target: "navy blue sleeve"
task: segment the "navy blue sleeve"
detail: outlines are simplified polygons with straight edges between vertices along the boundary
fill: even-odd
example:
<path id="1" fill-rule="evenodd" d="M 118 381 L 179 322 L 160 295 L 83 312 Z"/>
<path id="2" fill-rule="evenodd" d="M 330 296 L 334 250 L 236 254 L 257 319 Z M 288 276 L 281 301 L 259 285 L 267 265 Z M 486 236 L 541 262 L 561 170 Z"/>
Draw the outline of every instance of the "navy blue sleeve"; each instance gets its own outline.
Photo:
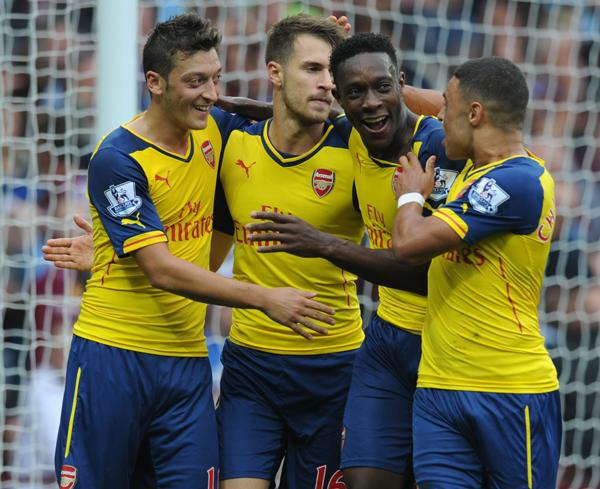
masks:
<path id="1" fill-rule="evenodd" d="M 252 124 L 251 120 L 233 113 L 225 111 L 215 106 L 213 106 L 210 113 L 216 122 L 221 134 L 223 141 L 223 147 L 225 145 L 230 133 L 234 130 L 244 128 Z"/>
<path id="2" fill-rule="evenodd" d="M 334 127 L 338 134 L 346 144 L 348 144 L 349 138 L 353 128 L 352 124 L 350 122 L 344 114 L 342 114 L 335 118 L 333 122 Z"/>
<path id="3" fill-rule="evenodd" d="M 538 227 L 543 207 L 544 191 L 539 177 L 544 170 L 542 166 L 511 164 L 506 166 L 502 165 L 491 170 L 478 179 L 458 198 L 445 206 L 455 212 L 468 226 L 468 231 L 463 240 L 472 245 L 492 235 L 505 232 L 523 235 L 531 233 Z"/>
<path id="4" fill-rule="evenodd" d="M 164 232 L 164 227 L 149 194 L 148 182 L 145 174 L 137 162 L 126 154 L 108 146 L 97 151 L 90 161 L 88 173 L 88 190 L 90 201 L 96 210 L 116 253 L 120 257 L 124 256 L 123 245 L 126 240 L 141 234 L 156 231 Z"/>
<path id="5" fill-rule="evenodd" d="M 215 195 L 214 208 L 214 218 L 213 225 L 214 229 L 229 235 L 234 235 L 234 226 L 232 217 L 227 204 L 225 194 L 220 178 L 218 177 Z"/>

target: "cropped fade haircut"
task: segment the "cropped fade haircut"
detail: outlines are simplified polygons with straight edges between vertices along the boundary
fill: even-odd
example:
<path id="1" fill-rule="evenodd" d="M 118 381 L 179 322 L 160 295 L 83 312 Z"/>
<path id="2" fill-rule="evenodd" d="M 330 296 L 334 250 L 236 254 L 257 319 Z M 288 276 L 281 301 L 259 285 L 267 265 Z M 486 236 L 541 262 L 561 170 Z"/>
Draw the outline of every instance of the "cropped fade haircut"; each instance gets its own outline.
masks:
<path id="1" fill-rule="evenodd" d="M 173 17 L 166 21 L 157 24 L 149 35 L 143 50 L 143 72 L 154 71 L 160 74 L 163 78 L 167 79 L 175 64 L 177 54 L 181 52 L 186 58 L 200 51 L 208 51 L 218 46 L 221 40 L 221 35 L 217 29 L 211 25 L 210 20 L 201 18 L 195 14 L 189 13 Z"/>
<path id="2" fill-rule="evenodd" d="M 363 53 L 386 53 L 392 62 L 397 74 L 399 73 L 398 61 L 395 49 L 388 38 L 380 34 L 370 33 L 358 33 L 347 39 L 343 42 L 332 52 L 330 66 L 334 80 L 337 84 L 337 72 L 340 65 L 350 58 Z"/>
<path id="3" fill-rule="evenodd" d="M 487 57 L 467 61 L 457 68 L 453 76 L 459 80 L 459 88 L 466 102 L 470 103 L 475 100 L 479 100 L 485 107 L 492 124 L 499 128 L 506 129 L 516 128 L 522 129 L 529 97 L 529 90 L 524 75 L 516 65 L 507 59 L 498 57 Z"/>
<path id="4" fill-rule="evenodd" d="M 268 32 L 268 36 L 265 57 L 265 63 L 267 64 L 272 61 L 285 65 L 293 50 L 295 40 L 299 35 L 308 34 L 322 40 L 334 48 L 342 42 L 346 36 L 344 29 L 327 18 L 314 16 L 304 13 L 299 14 L 287 17 L 272 25 Z"/>

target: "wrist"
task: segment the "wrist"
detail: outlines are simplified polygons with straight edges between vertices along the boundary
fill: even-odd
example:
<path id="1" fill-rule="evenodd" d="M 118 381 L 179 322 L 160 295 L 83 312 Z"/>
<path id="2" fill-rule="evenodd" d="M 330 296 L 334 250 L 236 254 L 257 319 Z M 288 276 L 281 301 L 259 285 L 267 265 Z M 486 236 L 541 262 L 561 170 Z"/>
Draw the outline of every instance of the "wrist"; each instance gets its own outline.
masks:
<path id="1" fill-rule="evenodd" d="M 410 192 L 403 194 L 398 198 L 397 203 L 398 208 L 406 204 L 412 203 L 416 203 L 422 207 L 423 207 L 425 203 L 425 199 L 421 193 L 417 192 Z"/>

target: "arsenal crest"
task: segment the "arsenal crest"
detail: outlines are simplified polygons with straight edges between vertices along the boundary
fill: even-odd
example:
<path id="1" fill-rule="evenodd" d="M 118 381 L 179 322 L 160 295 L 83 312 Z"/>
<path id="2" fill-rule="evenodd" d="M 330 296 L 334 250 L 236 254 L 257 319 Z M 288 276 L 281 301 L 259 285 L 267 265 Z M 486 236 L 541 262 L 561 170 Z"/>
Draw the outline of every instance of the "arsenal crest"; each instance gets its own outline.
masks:
<path id="1" fill-rule="evenodd" d="M 206 161 L 209 165 L 210 167 L 214 169 L 215 167 L 215 156 L 213 147 L 210 141 L 211 140 L 206 140 L 202 143 L 201 148 L 202 152 Z"/>
<path id="2" fill-rule="evenodd" d="M 77 470 L 75 467 L 68 465 L 63 465 L 61 469 L 60 489 L 71 489 L 75 487 L 76 482 Z"/>
<path id="3" fill-rule="evenodd" d="M 334 186 L 335 182 L 335 172 L 331 170 L 325 169 L 317 169 L 313 171 L 312 179 L 312 183 L 313 189 L 316 195 L 320 198 L 325 196 L 330 193 Z"/>

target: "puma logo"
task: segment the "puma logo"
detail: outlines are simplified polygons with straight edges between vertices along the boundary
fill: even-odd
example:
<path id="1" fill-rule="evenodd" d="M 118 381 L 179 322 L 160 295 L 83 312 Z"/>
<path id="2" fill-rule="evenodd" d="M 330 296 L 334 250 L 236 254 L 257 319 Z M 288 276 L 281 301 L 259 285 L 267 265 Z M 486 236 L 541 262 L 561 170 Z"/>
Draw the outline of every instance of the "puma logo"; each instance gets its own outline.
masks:
<path id="1" fill-rule="evenodd" d="M 170 189 L 172 188 L 170 184 L 168 179 L 169 177 L 170 170 L 169 170 L 166 177 L 160 176 L 162 175 L 155 174 L 155 181 L 160 182 L 165 182 L 168 188 Z"/>
<path id="2" fill-rule="evenodd" d="M 251 163 L 250 165 L 246 165 L 242 160 L 239 159 L 234 163 L 238 166 L 243 169 L 246 174 L 247 178 L 249 178 L 249 172 L 250 168 L 254 166 L 257 163 L 255 162 Z"/>
<path id="3" fill-rule="evenodd" d="M 129 224 L 134 225 L 138 225 L 142 228 L 146 228 L 146 227 L 140 220 L 140 212 L 137 212 L 135 219 L 126 218 L 122 218 L 121 221 L 121 225 L 125 225 Z"/>

